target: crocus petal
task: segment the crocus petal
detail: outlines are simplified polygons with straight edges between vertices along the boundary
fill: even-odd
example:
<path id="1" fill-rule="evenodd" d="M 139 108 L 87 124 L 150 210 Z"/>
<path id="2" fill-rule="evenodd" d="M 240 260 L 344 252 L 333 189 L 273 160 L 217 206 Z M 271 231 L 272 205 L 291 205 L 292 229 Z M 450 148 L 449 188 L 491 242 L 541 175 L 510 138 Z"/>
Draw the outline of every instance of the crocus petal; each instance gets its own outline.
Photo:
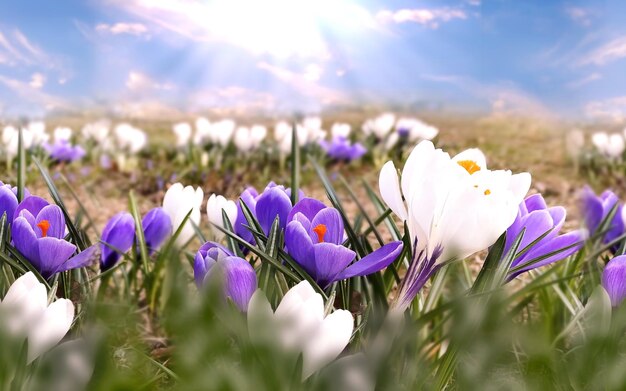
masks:
<path id="1" fill-rule="evenodd" d="M 407 213 L 405 205 L 402 198 L 397 171 L 392 161 L 388 161 L 382 168 L 379 179 L 379 188 L 383 200 L 400 219 L 405 220 L 407 219 Z"/>
<path id="2" fill-rule="evenodd" d="M 58 239 L 53 237 L 44 237 L 37 240 L 36 244 L 38 247 L 40 258 L 40 262 L 38 269 L 44 278 L 48 278 L 53 275 L 56 270 L 69 259 L 76 250 L 76 246 L 62 239 Z"/>
<path id="3" fill-rule="evenodd" d="M 354 322 L 351 313 L 345 310 L 337 310 L 325 318 L 316 332 L 307 342 L 303 351 L 303 371 L 302 376 L 304 380 L 335 359 L 345 348 L 349 343 L 354 327 Z"/>
<path id="4" fill-rule="evenodd" d="M 70 300 L 64 299 L 58 299 L 46 309 L 41 320 L 35 325 L 29 334 L 28 339 L 28 351 L 27 360 L 29 364 L 42 354 L 58 343 L 66 335 L 70 328 L 74 317 L 74 305 Z"/>
<path id="5" fill-rule="evenodd" d="M 224 267 L 225 279 L 225 287 L 227 291 L 227 296 L 231 298 L 236 305 L 243 311 L 247 311 L 249 302 L 253 294 L 257 288 L 257 281 L 254 269 L 249 262 L 242 258 L 233 256 L 225 258 L 221 263 Z"/>
<path id="6" fill-rule="evenodd" d="M 287 223 L 287 219 L 292 207 L 291 201 L 285 192 L 278 187 L 274 187 L 265 191 L 259 198 L 256 205 L 256 216 L 265 234 L 269 234 L 271 228 L 277 216 L 279 217 L 279 228 L 284 229 Z"/>
<path id="7" fill-rule="evenodd" d="M 276 310 L 276 315 L 280 317 L 289 313 L 296 307 L 300 305 L 304 302 L 317 296 L 321 296 L 315 292 L 315 291 L 308 281 L 304 280 L 290 289 L 283 297 Z M 323 301 L 322 303 L 322 314 L 323 312 Z"/>
<path id="8" fill-rule="evenodd" d="M 552 230 L 553 230 L 553 221 L 549 212 L 545 210 L 535 210 L 526 216 L 523 221 L 523 228 L 526 228 L 517 251 L 521 251 L 538 238 Z M 516 237 L 510 237 L 511 241 L 509 243 L 509 234 L 512 234 L 512 231 L 507 233 L 507 242 L 505 248 L 505 254 L 509 251 L 513 243 L 521 232 L 522 231 L 514 233 Z"/>
<path id="9" fill-rule="evenodd" d="M 585 186 L 582 191 L 581 198 L 581 205 L 584 221 L 587 228 L 592 235 L 594 234 L 603 218 L 603 208 L 602 203 L 588 186 Z"/>
<path id="10" fill-rule="evenodd" d="M 341 215 L 337 209 L 333 208 L 325 208 L 318 213 L 317 213 L 311 222 L 311 225 L 309 233 L 314 243 L 319 243 L 320 235 L 313 231 L 317 227 L 321 225 L 325 226 L 325 232 L 322 239 L 325 242 L 336 244 L 341 244 L 344 236 L 344 224 Z"/>
<path id="11" fill-rule="evenodd" d="M 146 244 L 150 253 L 151 254 L 158 249 L 163 242 L 172 235 L 172 226 L 171 219 L 162 208 L 157 207 L 149 211 L 144 217 L 142 221 L 142 226 L 144 230 L 144 236 Z"/>
<path id="12" fill-rule="evenodd" d="M 298 201 L 289 214 L 287 219 L 287 223 L 293 220 L 296 214 L 300 213 L 306 217 L 310 221 L 314 218 L 317 213 L 326 207 L 324 203 L 316 199 L 310 198 L 303 198 Z"/>
<path id="13" fill-rule="evenodd" d="M 396 260 L 403 250 L 403 241 L 396 241 L 387 244 L 368 255 L 350 266 L 336 276 L 334 280 L 337 281 L 347 279 L 352 277 L 368 275 L 380 271 Z"/>
<path id="14" fill-rule="evenodd" d="M 524 258 L 523 262 L 518 262 L 518 264 L 526 263 L 539 258 L 557 250 L 566 248 L 571 246 L 571 248 L 557 253 L 547 258 L 526 267 L 515 273 L 514 277 L 526 271 L 553 263 L 566 258 L 578 251 L 582 247 L 585 236 L 585 231 L 577 230 L 559 236 L 539 246 L 537 246 L 528 251 Z"/>
<path id="15" fill-rule="evenodd" d="M 56 238 L 60 239 L 64 238 L 65 234 L 65 219 L 62 211 L 60 207 L 56 205 L 46 205 L 36 216 L 36 224 L 38 224 L 44 220 L 48 221 L 49 227 L 47 230 L 47 236 Z M 41 237 L 41 231 L 38 227 L 35 231 L 38 237 Z"/>
<path id="16" fill-rule="evenodd" d="M 528 212 L 531 212 L 537 210 L 542 210 L 547 209 L 547 206 L 543 197 L 541 194 L 533 194 L 525 199 L 524 203 Z"/>
<path id="17" fill-rule="evenodd" d="M 100 257 L 99 246 L 96 244 L 89 247 L 78 254 L 72 257 L 68 260 L 59 266 L 53 273 L 54 274 L 73 269 L 85 267 L 90 265 L 97 261 Z"/>
<path id="18" fill-rule="evenodd" d="M 325 287 L 333 281 L 335 280 L 337 275 L 346 268 L 355 257 L 356 253 L 353 251 L 341 245 L 337 245 L 332 243 L 319 243 L 314 245 L 315 257 L 315 273 L 311 275 L 320 286 Z"/>
<path id="19" fill-rule="evenodd" d="M 219 243 L 213 242 L 207 242 L 201 246 L 197 252 L 194 259 L 194 277 L 197 285 L 200 287 L 209 271 L 219 259 L 234 256 L 231 251 Z M 212 256 L 208 255 L 214 250 L 216 255 Z"/>
<path id="20" fill-rule="evenodd" d="M 313 249 L 313 244 L 308 233 L 300 222 L 296 221 L 292 221 L 287 226 L 285 233 L 285 244 L 288 252 L 300 266 L 302 266 L 308 274 L 313 275 L 315 272 L 315 253 Z"/>
<path id="21" fill-rule="evenodd" d="M 40 197 L 34 196 L 30 196 L 23 199 L 23 201 L 19 204 L 14 213 L 14 219 L 19 217 L 21 211 L 26 210 L 30 212 L 33 216 L 37 216 L 42 209 L 49 204 L 46 200 Z"/>
<path id="22" fill-rule="evenodd" d="M 8 321 L 6 325 L 10 334 L 16 336 L 26 336 L 29 332 L 30 328 L 36 324 L 45 311 L 47 304 L 47 295 L 45 287 L 35 276 L 31 271 L 18 278 L 10 287 L 0 305 L 0 311 L 5 311 L 9 315 L 2 318 Z"/>
<path id="23" fill-rule="evenodd" d="M 0 185 L 0 220 L 5 212 L 7 216 L 7 222 L 13 222 L 14 213 L 18 205 L 18 201 L 16 196 L 8 186 Z"/>
<path id="24" fill-rule="evenodd" d="M 602 279 L 602 284 L 608 293 L 613 307 L 619 306 L 626 296 L 626 256 L 622 255 L 614 258 L 608 262 L 603 272 Z"/>
<path id="25" fill-rule="evenodd" d="M 15 219 L 12 225 L 12 239 L 17 250 L 39 270 L 40 270 L 39 248 L 36 244 L 37 239 L 38 239 L 31 225 L 30 225 L 25 217 L 21 216 Z"/>
<path id="26" fill-rule="evenodd" d="M 121 212 L 110 219 L 103 231 L 101 239 L 102 242 L 101 247 L 102 254 L 101 261 L 101 266 L 102 270 L 107 270 L 116 264 L 122 255 L 129 251 L 135 241 L 135 224 L 133 216 L 126 212 Z"/>

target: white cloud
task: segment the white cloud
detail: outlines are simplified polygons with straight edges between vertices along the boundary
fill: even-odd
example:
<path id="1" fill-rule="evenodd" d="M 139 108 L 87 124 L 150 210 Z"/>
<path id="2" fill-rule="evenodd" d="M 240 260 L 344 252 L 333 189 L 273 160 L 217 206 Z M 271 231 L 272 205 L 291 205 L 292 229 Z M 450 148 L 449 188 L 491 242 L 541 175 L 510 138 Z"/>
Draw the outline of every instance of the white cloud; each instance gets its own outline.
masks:
<path id="1" fill-rule="evenodd" d="M 32 74 L 31 79 L 29 83 L 30 86 L 36 89 L 40 89 L 44 86 L 46 79 L 46 77 L 41 73 L 36 73 Z"/>
<path id="2" fill-rule="evenodd" d="M 307 80 L 314 82 L 319 81 L 324 71 L 323 67 L 319 64 L 312 63 L 307 65 L 304 70 L 303 77 Z"/>
<path id="3" fill-rule="evenodd" d="M 593 50 L 578 61 L 578 65 L 588 65 L 592 64 L 601 66 L 613 61 L 626 57 L 626 36 L 621 36 L 610 41 Z"/>
<path id="4" fill-rule="evenodd" d="M 578 7 L 569 7 L 565 9 L 565 13 L 569 16 L 571 20 L 583 26 L 587 27 L 591 25 L 591 20 L 593 15 L 593 11 L 584 8 Z"/>
<path id="5" fill-rule="evenodd" d="M 120 23 L 111 24 L 101 23 L 95 26 L 95 30 L 98 32 L 103 33 L 114 34 L 112 35 L 126 34 L 138 36 L 145 35 L 148 33 L 148 28 L 144 24 L 138 23 L 128 23 L 118 22 Z"/>
<path id="6" fill-rule="evenodd" d="M 6 87 L 13 91 L 13 93 L 24 101 L 33 104 L 46 111 L 65 109 L 70 109 L 71 107 L 67 101 L 59 97 L 48 94 L 32 86 L 28 83 L 15 79 L 8 78 L 4 76 L 0 75 L 0 83 L 4 84 Z"/>
<path id="7" fill-rule="evenodd" d="M 135 92 L 144 92 L 154 90 L 171 90 L 176 87 L 171 83 L 159 83 L 155 81 L 146 75 L 140 72 L 136 71 L 130 71 L 125 84 L 128 90 Z"/>
<path id="8" fill-rule="evenodd" d="M 447 8 L 431 9 L 402 9 L 394 11 L 386 10 L 379 11 L 376 15 L 377 20 L 383 24 L 396 23 L 394 24 L 415 23 L 430 27 L 431 28 L 438 28 L 441 22 L 448 22 L 455 19 L 467 20 L 467 14 L 462 9 L 445 7 Z"/>
<path id="9" fill-rule="evenodd" d="M 602 100 L 593 101 L 586 103 L 584 110 L 587 117 L 596 120 L 608 120 L 620 124 L 624 123 L 626 119 L 626 96 L 621 96 Z"/>
<path id="10" fill-rule="evenodd" d="M 481 4 L 481 0 L 468 0 L 467 3 L 473 6 L 480 6 Z"/>
<path id="11" fill-rule="evenodd" d="M 297 73 L 285 68 L 270 64 L 267 62 L 258 62 L 257 67 L 268 72 L 293 90 L 302 97 L 311 98 L 322 105 L 328 105 L 346 103 L 347 99 L 345 94 L 337 90 L 320 85 L 306 77 L 306 73 L 302 74 Z"/>
<path id="12" fill-rule="evenodd" d="M 167 30 L 187 39 L 199 42 L 224 42 L 243 48 L 256 55 L 268 54 L 280 58 L 299 57 L 320 60 L 330 59 L 332 43 L 326 37 L 331 36 L 335 39 L 346 31 L 362 31 L 366 29 L 376 28 L 376 23 L 371 14 L 354 0 L 323 0 L 309 1 L 277 0 L 223 0 L 205 1 L 183 0 L 110 0 L 113 4 L 146 23 L 149 29 Z"/>
<path id="13" fill-rule="evenodd" d="M 602 79 L 602 75 L 600 73 L 594 72 L 589 75 L 578 80 L 573 81 L 567 84 L 567 85 L 570 89 L 574 89 L 579 88 L 594 81 L 596 81 Z"/>

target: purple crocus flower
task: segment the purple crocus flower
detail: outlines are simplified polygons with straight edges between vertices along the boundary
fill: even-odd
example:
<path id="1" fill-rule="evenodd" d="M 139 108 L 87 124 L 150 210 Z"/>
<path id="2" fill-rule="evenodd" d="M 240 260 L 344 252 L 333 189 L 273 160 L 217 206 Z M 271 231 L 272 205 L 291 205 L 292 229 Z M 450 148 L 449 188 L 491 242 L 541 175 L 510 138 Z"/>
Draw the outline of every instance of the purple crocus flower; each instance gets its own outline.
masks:
<path id="1" fill-rule="evenodd" d="M 169 216 L 162 208 L 158 207 L 149 211 L 142 220 L 142 224 L 146 245 L 150 254 L 153 254 L 172 233 L 172 224 Z"/>
<path id="2" fill-rule="evenodd" d="M 228 297 L 243 311 L 247 311 L 249 301 L 253 294 L 257 288 L 257 278 L 253 267 L 244 259 L 233 255 L 228 249 L 217 243 L 212 242 L 208 242 L 201 246 L 196 255 L 194 261 L 194 278 L 198 287 L 202 287 L 205 281 L 210 280 L 211 276 L 216 272 L 223 273 L 225 294 Z"/>
<path id="3" fill-rule="evenodd" d="M 133 216 L 126 212 L 121 212 L 112 217 L 107 223 L 101 235 L 101 270 L 104 271 L 109 269 L 115 265 L 119 260 L 121 256 L 130 250 L 135 240 L 135 224 Z"/>
<path id="4" fill-rule="evenodd" d="M 344 228 L 343 221 L 338 211 L 334 208 L 326 207 L 319 201 L 305 197 L 295 205 L 290 216 L 292 220 L 288 223 L 285 235 L 285 241 L 288 252 L 294 259 L 323 289 L 336 281 L 374 273 L 386 267 L 398 257 L 402 250 L 404 244 L 400 241 L 389 243 L 358 261 L 350 265 L 355 258 L 355 252 L 343 246 Z"/>
<path id="5" fill-rule="evenodd" d="M 40 273 L 44 278 L 48 278 L 57 273 L 76 268 L 84 267 L 90 263 L 97 250 L 95 245 L 73 257 L 77 247 L 64 239 L 66 226 L 62 210 L 56 205 L 50 205 L 44 199 L 34 196 L 28 196 L 16 208 L 12 225 L 12 239 L 16 248 Z"/>
<path id="6" fill-rule="evenodd" d="M 351 144 L 349 140 L 345 137 L 334 137 L 330 143 L 324 140 L 320 141 L 320 145 L 330 158 L 338 160 L 349 161 L 355 160 L 361 158 L 367 151 L 363 145 L 357 142 L 358 143 Z"/>
<path id="7" fill-rule="evenodd" d="M 61 162 L 71 162 L 82 159 L 86 153 L 82 147 L 78 145 L 74 146 L 67 140 L 59 140 L 53 144 L 45 146 L 45 148 L 50 155 L 51 159 Z"/>
<path id="8" fill-rule="evenodd" d="M 280 228 L 284 229 L 288 221 L 288 215 L 292 209 L 291 198 L 291 189 L 277 185 L 271 181 L 260 195 L 255 188 L 251 187 L 246 188 L 240 196 L 241 200 L 258 220 L 265 234 L 268 235 L 277 215 L 279 218 Z M 238 211 L 234 229 L 236 234 L 250 243 L 254 243 L 254 239 L 251 233 L 246 227 L 248 223 L 244 215 L 240 204 L 238 202 Z M 298 189 L 298 199 L 304 198 L 304 193 Z"/>
<path id="9" fill-rule="evenodd" d="M 13 219 L 14 213 L 18 205 L 18 201 L 16 192 L 11 187 L 0 182 L 0 219 L 6 212 L 7 218 L 7 222 L 11 222 Z"/>
<path id="10" fill-rule="evenodd" d="M 576 252 L 582 247 L 585 237 L 584 231 L 576 230 L 562 235 L 558 235 L 564 223 L 566 215 L 565 209 L 560 206 L 548 208 L 541 194 L 535 194 L 528 197 L 520 204 L 517 217 L 513 224 L 507 229 L 505 246 L 503 254 L 507 254 L 523 229 L 525 229 L 518 251 L 519 252 L 525 249 L 533 242 L 544 235 L 535 245 L 513 260 L 511 268 L 524 265 L 559 250 L 563 250 L 553 255 L 524 267 L 509 276 L 509 280 L 529 270 L 553 263 L 566 258 Z"/>
<path id="11" fill-rule="evenodd" d="M 610 260 L 605 267 L 602 276 L 602 284 L 609 296 L 613 307 L 617 307 L 626 297 L 626 255 L 621 255 Z"/>
<path id="12" fill-rule="evenodd" d="M 602 243 L 606 244 L 611 242 L 624 234 L 625 228 L 622 213 L 622 206 L 619 202 L 619 198 L 612 192 L 608 190 L 602 193 L 599 197 L 595 195 L 592 189 L 585 185 L 582 191 L 581 202 L 582 210 L 585 224 L 589 232 L 590 236 L 594 235 L 602 224 L 607 218 L 611 211 L 616 209 L 612 219 L 605 227 L 602 239 Z"/>

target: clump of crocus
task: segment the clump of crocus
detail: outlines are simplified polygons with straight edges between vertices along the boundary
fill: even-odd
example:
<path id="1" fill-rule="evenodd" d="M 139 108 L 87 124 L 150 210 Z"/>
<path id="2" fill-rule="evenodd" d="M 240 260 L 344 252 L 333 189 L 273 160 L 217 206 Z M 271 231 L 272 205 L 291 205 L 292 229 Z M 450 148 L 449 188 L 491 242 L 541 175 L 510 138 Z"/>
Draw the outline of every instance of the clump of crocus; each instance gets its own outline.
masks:
<path id="1" fill-rule="evenodd" d="M 506 256 L 519 235 L 524 231 L 522 239 L 516 252 L 524 252 L 515 258 L 511 265 L 511 269 L 518 268 L 509 276 L 512 278 L 526 271 L 553 263 L 566 258 L 578 251 L 582 246 L 586 235 L 583 230 L 577 230 L 561 235 L 559 233 L 565 221 L 566 211 L 562 206 L 548 207 L 541 194 L 535 194 L 525 199 L 520 205 L 517 217 L 513 223 L 506 231 L 506 240 L 503 255 Z M 526 248 L 535 241 L 533 248 Z"/>
<path id="2" fill-rule="evenodd" d="M 320 294 L 315 292 L 311 285 L 306 281 L 302 281 L 287 292 L 274 312 L 264 293 L 260 290 L 256 291 L 250 301 L 248 316 L 249 332 L 252 342 L 258 345 L 279 346 L 282 350 L 295 356 L 301 353 L 303 358 L 302 379 L 304 380 L 333 361 L 345 348 L 349 343 L 354 327 L 353 319 L 351 313 L 346 310 L 336 310 L 329 315 L 325 315 L 324 303 Z"/>
<path id="3" fill-rule="evenodd" d="M 45 148 L 52 159 L 58 162 L 66 162 L 68 163 L 82 159 L 86 154 L 85 150 L 79 145 L 72 145 L 70 141 L 65 139 L 61 139 L 56 141 L 51 145 L 46 145 Z"/>
<path id="4" fill-rule="evenodd" d="M 620 305 L 622 301 L 626 298 L 626 255 L 621 255 L 610 260 L 607 264 L 602 275 L 602 284 L 609 296 L 612 306 L 616 307 Z"/>
<path id="5" fill-rule="evenodd" d="M 242 258 L 238 257 L 231 253 L 228 249 L 217 243 L 212 242 L 208 242 L 201 246 L 195 256 L 194 263 L 194 278 L 199 288 L 206 282 L 215 277 L 215 273 L 222 273 L 225 295 L 229 298 L 243 311 L 247 311 L 249 302 L 252 295 L 257 288 L 257 281 L 254 269 L 249 262 Z"/>
<path id="6" fill-rule="evenodd" d="M 359 159 L 367 152 L 366 148 L 360 143 L 351 143 L 350 140 L 345 137 L 338 136 L 333 138 L 331 142 L 324 140 L 320 141 L 320 145 L 321 147 L 331 159 L 348 162 Z"/>
<path id="7" fill-rule="evenodd" d="M 117 263 L 123 254 L 127 253 L 132 247 L 135 240 L 135 224 L 133 216 L 126 212 L 121 212 L 112 217 L 107 223 L 101 235 L 101 270 L 104 271 L 109 269 Z"/>
<path id="8" fill-rule="evenodd" d="M 12 236 L 13 242 L 18 251 L 37 269 L 45 279 L 57 273 L 71 269 L 83 267 L 91 263 L 97 247 L 93 246 L 74 256 L 73 255 L 76 251 L 76 246 L 64 239 L 66 227 L 63 212 L 57 205 L 51 205 L 41 197 L 29 196 L 22 201 L 15 210 L 12 226 Z"/>
<path id="9" fill-rule="evenodd" d="M 386 267 L 398 257 L 402 250 L 403 246 L 401 241 L 393 242 L 384 246 L 354 263 L 356 253 L 342 245 L 344 238 L 344 224 L 338 209 L 327 207 L 319 201 L 311 198 L 304 198 L 297 203 L 289 215 L 287 228 L 285 234 L 285 241 L 288 252 L 294 259 L 321 287 L 326 287 L 336 281 L 358 276 L 363 276 L 377 272 Z"/>
<path id="10" fill-rule="evenodd" d="M 585 225 L 591 236 L 600 235 L 602 243 L 607 244 L 612 242 L 624 234 L 625 230 L 625 226 L 622 214 L 622 206 L 619 202 L 619 198 L 613 192 L 608 190 L 597 196 L 590 187 L 586 186 L 582 189 L 581 200 L 581 207 Z M 610 218 L 610 221 L 606 220 Z"/>
<path id="11" fill-rule="evenodd" d="M 15 338 L 26 338 L 28 342 L 27 362 L 30 363 L 61 341 L 70 328 L 74 317 L 74 305 L 69 299 L 57 299 L 48 306 L 48 297 L 45 286 L 39 282 L 32 272 L 28 272 L 16 280 L 10 287 L 0 305 L 0 320 L 10 333 Z"/>
<path id="12" fill-rule="evenodd" d="M 431 141 L 422 141 L 413 150 L 406 161 L 400 182 L 394 163 L 390 161 L 385 164 L 380 173 L 380 191 L 383 199 L 390 208 L 401 220 L 406 221 L 411 239 L 415 246 L 413 259 L 401 284 L 398 296 L 393 305 L 396 310 L 405 311 L 421 288 L 440 265 L 455 259 L 461 259 L 491 246 L 506 229 L 514 222 L 518 212 L 518 207 L 529 189 L 531 180 L 529 173 L 513 174 L 509 171 L 487 169 L 485 156 L 478 149 L 469 149 L 452 158 L 442 150 L 435 148 Z"/>

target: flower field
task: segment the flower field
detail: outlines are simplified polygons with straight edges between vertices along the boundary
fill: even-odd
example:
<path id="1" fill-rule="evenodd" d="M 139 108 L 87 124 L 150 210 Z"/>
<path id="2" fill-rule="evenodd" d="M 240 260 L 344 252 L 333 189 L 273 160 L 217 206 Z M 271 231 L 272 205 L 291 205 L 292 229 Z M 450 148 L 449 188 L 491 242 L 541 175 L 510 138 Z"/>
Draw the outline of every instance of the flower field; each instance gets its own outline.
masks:
<path id="1" fill-rule="evenodd" d="M 624 135 L 518 118 L 428 118 L 384 112 L 250 121 L 199 117 L 173 122 L 53 119 L 47 122 L 4 123 L 0 151 L 3 172 L 0 181 L 0 389 L 109 390 L 145 389 L 222 390 L 610 389 L 624 389 L 626 310 L 626 212 L 624 208 Z"/>

